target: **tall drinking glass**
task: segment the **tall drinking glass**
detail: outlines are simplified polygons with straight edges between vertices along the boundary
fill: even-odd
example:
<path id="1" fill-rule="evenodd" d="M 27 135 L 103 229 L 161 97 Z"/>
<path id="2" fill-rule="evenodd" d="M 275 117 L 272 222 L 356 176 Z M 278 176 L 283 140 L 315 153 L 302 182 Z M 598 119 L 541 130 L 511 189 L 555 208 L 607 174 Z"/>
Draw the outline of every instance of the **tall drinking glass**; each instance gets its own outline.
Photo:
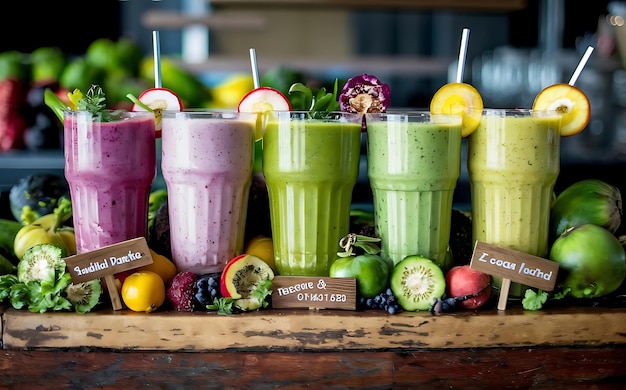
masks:
<path id="1" fill-rule="evenodd" d="M 353 189 L 358 178 L 362 115 L 330 112 L 324 119 L 313 119 L 310 112 L 274 112 L 266 125 L 263 141 L 263 170 L 268 188 L 273 239 L 277 272 L 282 275 L 328 276 L 330 266 L 337 256 L 340 239 L 349 232 L 350 209 Z"/>
<path id="2" fill-rule="evenodd" d="M 479 127 L 468 138 L 468 168 L 470 181 L 473 229 L 473 239 L 542 257 L 547 256 L 550 206 L 554 187 L 560 168 L 560 114 L 550 111 L 489 109 L 484 111 Z M 509 292 L 511 297 L 523 297 L 524 286 L 512 282 Z M 502 281 L 495 277 L 497 284 Z"/>
<path id="3" fill-rule="evenodd" d="M 65 175 L 70 187 L 73 211 L 73 218 L 78 254 L 138 237 L 146 237 L 147 228 L 148 198 L 156 172 L 155 131 L 155 119 L 153 113 L 141 112 L 124 112 L 114 121 L 102 121 L 102 114 L 96 114 L 86 111 L 73 111 L 69 110 L 64 112 L 64 133 Z"/>
<path id="4" fill-rule="evenodd" d="M 162 170 L 168 193 L 168 206 L 172 257 L 179 271 L 190 271 L 198 274 L 222 271 L 228 261 L 242 252 L 249 191 L 252 179 L 256 114 L 210 111 L 162 112 Z"/>
<path id="5" fill-rule="evenodd" d="M 375 223 L 382 242 L 381 255 L 396 264 L 408 255 L 421 255 L 431 259 L 445 269 L 452 265 L 448 247 L 450 237 L 453 196 L 460 173 L 461 145 L 461 115 L 433 115 L 427 112 L 388 114 L 371 114 L 367 116 L 367 141 L 368 175 L 373 192 Z"/>

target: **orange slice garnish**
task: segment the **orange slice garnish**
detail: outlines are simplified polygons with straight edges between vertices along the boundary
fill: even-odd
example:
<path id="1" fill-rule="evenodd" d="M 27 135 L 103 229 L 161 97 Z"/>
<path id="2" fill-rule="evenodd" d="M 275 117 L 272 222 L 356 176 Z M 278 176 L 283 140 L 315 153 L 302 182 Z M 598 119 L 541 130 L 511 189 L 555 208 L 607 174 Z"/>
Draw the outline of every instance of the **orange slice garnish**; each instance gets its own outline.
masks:
<path id="1" fill-rule="evenodd" d="M 430 108 L 430 112 L 434 114 L 462 115 L 462 137 L 468 137 L 478 126 L 482 117 L 483 105 L 483 101 L 479 92 L 471 85 L 464 83 L 449 83 L 444 85 L 436 92 L 431 101 Z"/>
<path id="2" fill-rule="evenodd" d="M 561 125 L 560 132 L 561 136 L 571 136 L 579 133 L 586 127 L 590 120 L 590 103 L 588 98 L 583 91 L 576 87 L 565 83 L 556 83 L 545 88 L 537 95 L 533 104 L 533 110 L 552 110 L 561 114 Z"/>

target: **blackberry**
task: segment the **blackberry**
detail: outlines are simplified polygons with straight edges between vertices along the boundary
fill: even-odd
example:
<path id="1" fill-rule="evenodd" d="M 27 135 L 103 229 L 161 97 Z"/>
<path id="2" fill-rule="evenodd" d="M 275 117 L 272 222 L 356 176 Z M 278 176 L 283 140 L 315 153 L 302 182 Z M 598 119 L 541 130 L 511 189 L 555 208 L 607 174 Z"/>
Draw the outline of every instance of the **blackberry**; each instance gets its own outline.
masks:
<path id="1" fill-rule="evenodd" d="M 207 305 L 212 305 L 216 299 L 222 297 L 220 289 L 220 284 L 221 272 L 217 272 L 215 273 L 203 274 L 198 277 L 194 289 L 194 305 L 197 311 L 207 311 Z"/>
<path id="2" fill-rule="evenodd" d="M 401 312 L 402 310 L 391 288 L 387 288 L 386 290 L 382 292 L 371 298 L 366 298 L 358 295 L 357 306 L 357 310 L 384 310 L 391 314 L 395 314 Z"/>

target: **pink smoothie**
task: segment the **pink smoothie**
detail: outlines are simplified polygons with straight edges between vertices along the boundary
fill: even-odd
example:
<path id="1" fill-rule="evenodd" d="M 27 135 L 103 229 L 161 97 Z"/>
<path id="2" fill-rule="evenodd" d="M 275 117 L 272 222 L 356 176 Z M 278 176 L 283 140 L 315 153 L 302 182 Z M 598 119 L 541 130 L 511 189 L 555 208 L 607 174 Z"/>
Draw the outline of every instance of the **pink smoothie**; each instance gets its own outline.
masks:
<path id="1" fill-rule="evenodd" d="M 254 138 L 256 115 L 250 114 L 222 113 L 205 111 L 168 113 L 164 112 L 162 125 L 162 169 L 168 192 L 168 204 L 172 255 L 179 271 L 191 271 L 199 274 L 221 271 L 229 260 L 242 252 L 248 197 L 253 170 Z"/>
<path id="2" fill-rule="evenodd" d="M 124 113 L 124 119 L 110 122 L 93 121 L 92 113 L 81 111 L 65 112 L 64 129 L 65 175 L 70 186 L 77 251 L 81 253 L 141 236 L 147 236 L 147 222 L 148 198 L 156 171 L 155 130 L 155 121 L 152 113 Z"/>

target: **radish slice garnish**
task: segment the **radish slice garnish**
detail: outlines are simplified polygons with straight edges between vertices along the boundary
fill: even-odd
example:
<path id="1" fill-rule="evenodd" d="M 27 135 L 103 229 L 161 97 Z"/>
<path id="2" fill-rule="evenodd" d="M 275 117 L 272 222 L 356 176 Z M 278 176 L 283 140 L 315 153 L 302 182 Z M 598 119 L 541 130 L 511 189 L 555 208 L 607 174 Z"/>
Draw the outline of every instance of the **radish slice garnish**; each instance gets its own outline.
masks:
<path id="1" fill-rule="evenodd" d="M 182 101 L 180 99 L 172 90 L 165 88 L 152 88 L 146 90 L 139 96 L 138 100 L 140 103 L 136 102 L 133 104 L 132 111 L 153 111 L 155 115 L 156 138 L 161 138 L 162 120 L 161 111 L 165 110 L 172 111 L 182 111 L 183 107 Z"/>
<path id="2" fill-rule="evenodd" d="M 290 111 L 292 108 L 290 102 L 283 93 L 273 88 L 267 87 L 259 87 L 249 92 L 243 97 L 238 106 L 238 111 L 262 114 L 270 111 Z M 257 121 L 255 139 L 258 140 L 262 138 L 263 132 L 262 115 L 260 115 Z"/>

